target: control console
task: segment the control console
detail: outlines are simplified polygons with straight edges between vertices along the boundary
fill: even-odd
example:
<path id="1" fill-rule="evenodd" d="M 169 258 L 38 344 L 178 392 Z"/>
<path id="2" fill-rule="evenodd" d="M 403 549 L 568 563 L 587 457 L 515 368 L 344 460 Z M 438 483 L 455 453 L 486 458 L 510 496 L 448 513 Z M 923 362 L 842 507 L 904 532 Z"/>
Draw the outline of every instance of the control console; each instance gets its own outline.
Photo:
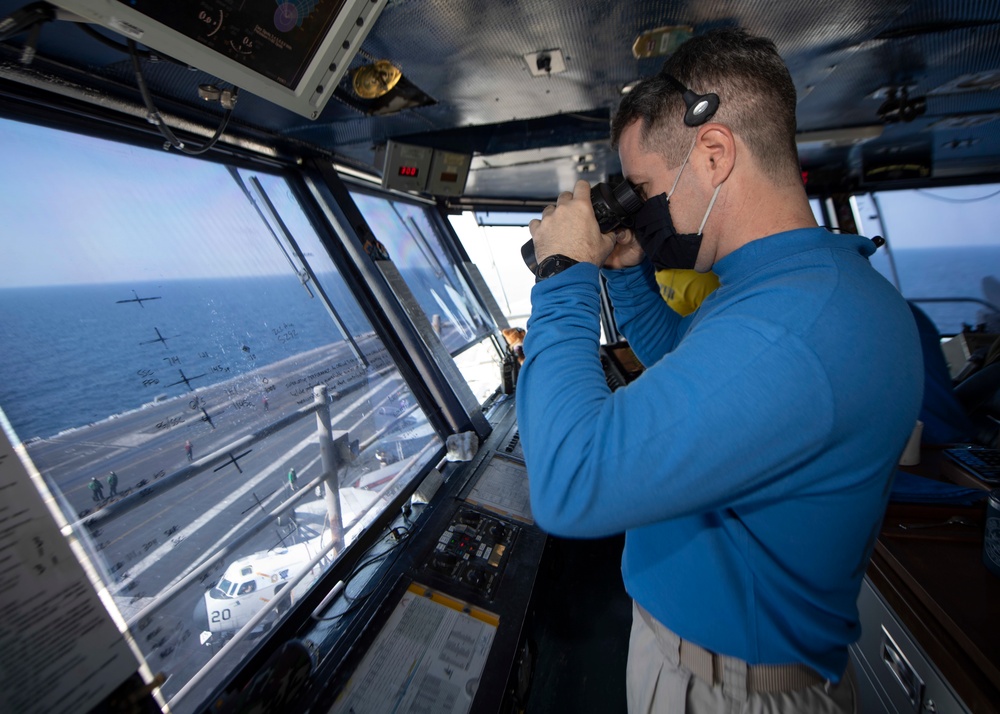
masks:
<path id="1" fill-rule="evenodd" d="M 510 556 L 511 549 L 520 529 L 516 525 L 463 505 L 458 509 L 449 525 L 441 535 L 422 568 L 422 574 L 461 586 L 461 591 L 471 591 L 492 600 Z"/>

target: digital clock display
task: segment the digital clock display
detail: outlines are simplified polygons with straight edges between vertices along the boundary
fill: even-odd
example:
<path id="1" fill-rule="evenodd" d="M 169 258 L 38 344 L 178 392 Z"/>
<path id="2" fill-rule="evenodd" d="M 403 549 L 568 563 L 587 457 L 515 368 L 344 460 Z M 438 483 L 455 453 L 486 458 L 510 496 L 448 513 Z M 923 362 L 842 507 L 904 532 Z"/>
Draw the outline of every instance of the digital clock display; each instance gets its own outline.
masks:
<path id="1" fill-rule="evenodd" d="M 404 177 L 417 177 L 419 173 L 418 167 L 414 166 L 409 166 L 401 165 L 398 170 L 398 175 Z"/>

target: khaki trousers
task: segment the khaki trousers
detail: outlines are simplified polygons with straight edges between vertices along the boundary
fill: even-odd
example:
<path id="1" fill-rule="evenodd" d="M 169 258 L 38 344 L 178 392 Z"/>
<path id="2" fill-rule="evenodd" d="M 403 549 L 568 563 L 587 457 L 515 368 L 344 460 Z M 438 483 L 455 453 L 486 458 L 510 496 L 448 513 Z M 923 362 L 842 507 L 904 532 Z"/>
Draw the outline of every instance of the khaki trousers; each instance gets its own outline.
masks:
<path id="1" fill-rule="evenodd" d="M 792 691 L 770 692 L 748 692 L 746 688 L 746 663 L 738 658 L 724 657 L 722 682 L 713 685 L 694 675 L 680 664 L 680 638 L 646 613 L 652 627 L 640 614 L 637 603 L 633 602 L 633 618 L 627 667 L 627 694 L 629 714 L 774 714 L 782 713 L 825 714 L 857 714 L 858 709 L 853 672 L 850 666 L 839 684 L 826 683 Z"/>

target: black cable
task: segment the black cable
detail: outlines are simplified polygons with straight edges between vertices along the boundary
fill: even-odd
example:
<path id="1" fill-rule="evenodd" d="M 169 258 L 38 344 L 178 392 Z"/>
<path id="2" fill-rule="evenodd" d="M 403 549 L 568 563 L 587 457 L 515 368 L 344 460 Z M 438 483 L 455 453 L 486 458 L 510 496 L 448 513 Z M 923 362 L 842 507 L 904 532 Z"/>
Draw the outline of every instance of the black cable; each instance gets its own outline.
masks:
<path id="1" fill-rule="evenodd" d="M 229 123 L 238 94 L 238 88 L 234 87 L 231 106 L 226 111 L 216 131 L 206 144 L 192 149 L 186 147 L 184 143 L 180 141 L 164 121 L 155 105 L 141 70 L 138 52 L 135 41 L 128 39 L 128 46 L 134 72 L 139 90 L 148 113 L 147 119 L 158 128 L 160 132 L 171 146 L 184 154 L 193 156 L 202 154 L 210 150 L 219 139 Z"/>
<path id="2" fill-rule="evenodd" d="M 325 617 L 314 617 L 313 619 L 320 622 L 336 620 L 354 612 L 361 608 L 377 588 L 378 584 L 366 592 L 363 591 L 351 597 L 346 592 L 346 588 L 359 573 L 373 563 L 390 554 L 394 554 L 393 563 L 398 557 L 401 552 L 400 547 L 409 535 L 409 529 L 397 528 L 392 529 L 390 533 L 399 540 L 396 544 L 379 554 L 357 564 L 344 581 L 344 599 L 352 604 L 344 610 L 336 614 Z M 402 535 L 396 532 L 402 530 Z"/>
<path id="3" fill-rule="evenodd" d="M 396 531 L 399 529 L 395 528 L 389 532 L 397 542 L 386 550 L 356 565 L 345 581 L 344 592 L 344 599 L 349 602 L 354 602 L 360 599 L 366 598 L 370 593 L 362 595 L 361 593 L 353 596 L 349 595 L 346 591 L 347 587 L 354 578 L 370 565 L 384 558 L 398 549 L 406 538 L 408 531 L 404 529 L 404 535 L 400 536 Z"/>

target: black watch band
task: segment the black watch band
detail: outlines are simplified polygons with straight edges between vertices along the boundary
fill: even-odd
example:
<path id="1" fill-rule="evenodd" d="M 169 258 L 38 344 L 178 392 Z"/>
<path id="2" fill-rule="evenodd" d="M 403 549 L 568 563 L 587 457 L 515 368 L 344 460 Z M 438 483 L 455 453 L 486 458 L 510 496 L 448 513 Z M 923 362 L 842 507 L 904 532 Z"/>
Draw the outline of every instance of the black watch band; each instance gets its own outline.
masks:
<path id="1" fill-rule="evenodd" d="M 537 267 L 536 272 L 536 283 L 546 278 L 553 276 L 580 262 L 561 254 L 557 254 L 546 257 Z"/>

